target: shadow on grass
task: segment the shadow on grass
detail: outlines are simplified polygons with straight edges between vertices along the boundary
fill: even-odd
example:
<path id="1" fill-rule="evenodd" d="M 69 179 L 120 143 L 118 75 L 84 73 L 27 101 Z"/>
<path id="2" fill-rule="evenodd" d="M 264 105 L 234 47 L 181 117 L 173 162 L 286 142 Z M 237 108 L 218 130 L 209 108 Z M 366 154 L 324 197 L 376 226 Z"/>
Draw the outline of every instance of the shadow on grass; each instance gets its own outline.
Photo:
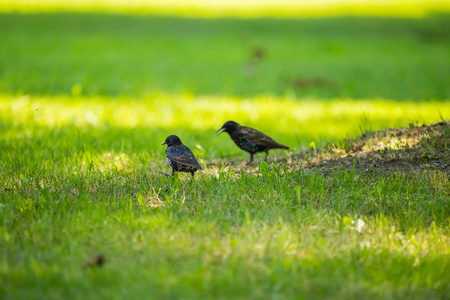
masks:
<path id="1" fill-rule="evenodd" d="M 346 17 L 315 19 L 208 19 L 123 15 L 58 13 L 60 14 L 1 14 L 0 19 L 0 33 L 2 40 L 0 51 L 0 93 L 40 95 L 128 95 L 140 97 L 156 91 L 235 96 L 248 96 L 264 94 L 328 98 L 381 98 L 421 101 L 431 99 L 444 100 L 450 98 L 448 51 L 450 36 L 450 15 L 435 15 L 419 19 L 369 18 Z"/>

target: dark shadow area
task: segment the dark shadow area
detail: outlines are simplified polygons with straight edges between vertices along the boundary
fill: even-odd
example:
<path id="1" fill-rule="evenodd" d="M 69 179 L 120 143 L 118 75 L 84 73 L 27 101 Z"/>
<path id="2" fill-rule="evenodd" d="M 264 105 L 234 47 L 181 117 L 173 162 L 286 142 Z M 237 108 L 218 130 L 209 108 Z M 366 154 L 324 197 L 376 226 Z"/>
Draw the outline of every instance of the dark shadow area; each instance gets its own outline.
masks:
<path id="1" fill-rule="evenodd" d="M 447 81 L 450 76 L 450 15 L 435 15 L 420 19 L 372 18 L 345 17 L 314 19 L 195 19 L 172 17 L 63 13 L 59 14 L 0 14 L 0 94 L 58 95 L 64 94 L 81 95 L 105 95 L 110 96 L 127 95 L 139 97 L 160 91 L 233 96 L 250 96 L 262 94 L 293 95 L 297 97 L 344 98 L 383 98 L 424 101 L 431 99 L 445 100 L 450 98 L 450 86 Z"/>

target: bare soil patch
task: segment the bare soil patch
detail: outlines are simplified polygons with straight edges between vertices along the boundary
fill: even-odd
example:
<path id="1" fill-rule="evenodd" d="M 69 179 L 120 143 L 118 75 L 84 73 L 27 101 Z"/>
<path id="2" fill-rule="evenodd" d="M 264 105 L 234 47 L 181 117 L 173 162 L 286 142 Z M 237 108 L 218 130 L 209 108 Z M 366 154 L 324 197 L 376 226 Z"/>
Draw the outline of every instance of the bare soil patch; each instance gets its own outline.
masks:
<path id="1" fill-rule="evenodd" d="M 299 160 L 303 162 L 302 167 L 306 169 L 318 169 L 326 172 L 341 168 L 352 168 L 357 172 L 365 171 L 378 173 L 391 172 L 416 172 L 427 169 L 438 170 L 450 175 L 450 121 L 447 120 L 436 124 L 383 130 L 372 132 L 367 132 L 356 138 L 346 140 L 339 144 L 329 144 L 319 150 L 307 150 L 294 156 L 293 160 Z"/>

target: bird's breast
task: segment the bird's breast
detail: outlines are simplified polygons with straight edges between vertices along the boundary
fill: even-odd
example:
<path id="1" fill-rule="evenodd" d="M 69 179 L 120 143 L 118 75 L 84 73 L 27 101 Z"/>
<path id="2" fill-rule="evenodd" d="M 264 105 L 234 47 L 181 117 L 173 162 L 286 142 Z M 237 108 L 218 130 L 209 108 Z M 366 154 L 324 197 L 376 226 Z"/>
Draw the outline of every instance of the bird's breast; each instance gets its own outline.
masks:
<path id="1" fill-rule="evenodd" d="M 258 147 L 255 143 L 251 142 L 248 138 L 245 137 L 245 135 L 238 135 L 233 139 L 238 147 L 248 152 L 256 152 Z"/>

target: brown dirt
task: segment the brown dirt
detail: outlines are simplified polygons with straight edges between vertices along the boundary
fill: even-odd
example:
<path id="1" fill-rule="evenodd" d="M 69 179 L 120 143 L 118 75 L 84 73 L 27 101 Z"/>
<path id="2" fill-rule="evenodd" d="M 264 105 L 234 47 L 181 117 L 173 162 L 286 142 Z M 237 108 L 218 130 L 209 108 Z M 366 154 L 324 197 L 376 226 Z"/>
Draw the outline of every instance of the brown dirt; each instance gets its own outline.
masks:
<path id="1" fill-rule="evenodd" d="M 339 145 L 330 144 L 318 151 L 309 150 L 294 156 L 293 160 L 302 160 L 304 169 L 319 169 L 326 173 L 335 169 L 353 167 L 356 172 L 362 171 L 379 173 L 390 172 L 397 172 L 416 173 L 420 170 L 432 169 L 441 171 L 450 176 L 450 121 L 444 121 L 430 126 L 425 125 L 420 127 L 412 126 L 405 128 L 389 129 L 373 132 L 368 132 L 354 139 L 347 139 Z"/>

